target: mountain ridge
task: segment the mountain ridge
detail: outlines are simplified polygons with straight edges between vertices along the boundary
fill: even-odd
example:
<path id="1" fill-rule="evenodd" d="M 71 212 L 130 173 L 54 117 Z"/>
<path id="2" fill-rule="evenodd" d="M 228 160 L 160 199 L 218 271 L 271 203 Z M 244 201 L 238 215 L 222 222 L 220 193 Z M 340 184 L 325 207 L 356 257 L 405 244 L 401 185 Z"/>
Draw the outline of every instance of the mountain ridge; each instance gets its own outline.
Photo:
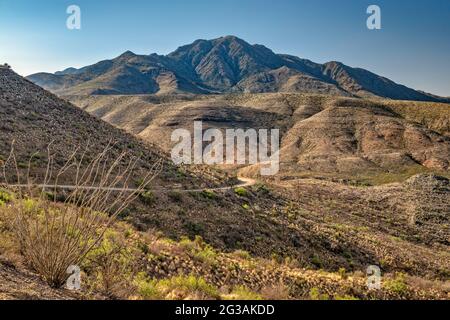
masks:
<path id="1" fill-rule="evenodd" d="M 318 93 L 356 97 L 378 97 L 399 100 L 450 102 L 448 98 L 440 97 L 404 86 L 362 68 L 354 68 L 337 61 L 332 61 L 322 64 L 291 55 L 274 53 L 271 49 L 259 44 L 252 45 L 235 36 L 227 36 L 211 40 L 197 40 L 190 44 L 182 46 L 167 55 L 159 55 L 155 53 L 148 55 L 141 55 L 128 51 L 111 60 L 106 60 L 78 69 L 70 68 L 54 73 L 39 73 L 28 76 L 28 79 L 44 88 L 61 95 L 120 94 L 161 94 L 184 93 L 197 94 L 291 92 Z"/>

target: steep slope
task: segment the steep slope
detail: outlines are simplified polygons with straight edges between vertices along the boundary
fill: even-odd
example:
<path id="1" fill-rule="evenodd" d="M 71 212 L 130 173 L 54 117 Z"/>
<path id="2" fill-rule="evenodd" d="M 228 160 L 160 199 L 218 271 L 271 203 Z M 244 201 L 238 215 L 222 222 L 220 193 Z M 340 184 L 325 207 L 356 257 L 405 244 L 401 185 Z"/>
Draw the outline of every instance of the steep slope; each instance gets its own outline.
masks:
<path id="1" fill-rule="evenodd" d="M 242 79 L 253 74 L 281 67 L 283 63 L 282 59 L 275 54 L 269 49 L 260 45 L 253 46 L 242 40 L 233 36 L 229 36 L 209 41 L 203 40 L 196 41 L 191 45 L 185 46 L 180 48 L 168 56 L 176 61 L 184 64 L 198 75 L 199 79 L 205 84 L 217 90 L 223 91 L 231 88 L 235 85 Z"/>
<path id="2" fill-rule="evenodd" d="M 448 98 L 442 98 L 405 87 L 363 69 L 349 67 L 337 62 L 331 62 L 321 65 L 308 60 L 289 55 L 277 54 L 262 45 L 252 45 L 234 36 L 228 36 L 210 40 L 198 40 L 188 45 L 183 46 L 166 56 L 154 54 L 148 55 L 137 55 L 129 51 L 114 59 L 102 61 L 96 64 L 79 69 L 70 68 L 54 74 L 40 73 L 29 76 L 30 80 L 43 87 L 61 95 L 100 94 L 131 94 L 212 93 L 245 92 L 255 93 L 268 92 L 295 92 L 326 93 L 345 96 L 380 97 L 395 99 L 423 101 L 438 101 L 449 102 Z"/>
<path id="3" fill-rule="evenodd" d="M 397 84 L 390 80 L 363 69 L 359 68 L 352 68 L 338 62 L 331 62 L 323 64 L 322 71 L 324 75 L 333 80 L 343 89 L 360 97 L 383 97 L 396 100 L 430 101 L 445 101 L 445 97 L 441 99 L 438 97 L 411 89 L 405 86 Z"/>
<path id="4" fill-rule="evenodd" d="M 293 69 L 283 66 L 282 68 L 259 73 L 248 77 L 240 81 L 233 89 L 233 91 L 238 92 L 252 93 L 253 92 L 263 93 L 268 92 L 295 92 L 316 93 L 347 96 L 350 94 L 331 83 L 321 81 L 316 78 Z"/>
<path id="5" fill-rule="evenodd" d="M 189 175 L 177 178 L 173 173 L 178 170 L 160 149 L 143 141 L 92 116 L 66 101 L 59 98 L 18 75 L 11 70 L 0 68 L 0 137 L 3 142 L 0 148 L 0 164 L 7 159 L 11 150 L 13 142 L 19 168 L 25 173 L 31 157 L 35 154 L 32 160 L 32 173 L 42 177 L 45 171 L 47 162 L 47 148 L 50 144 L 51 153 L 56 155 L 55 167 L 61 167 L 71 154 L 77 147 L 81 148 L 80 153 L 86 149 L 85 159 L 89 160 L 101 153 L 108 144 L 112 143 L 111 158 L 113 159 L 123 152 L 128 152 L 128 158 L 137 157 L 141 159 L 136 168 L 135 179 L 142 176 L 156 160 L 163 159 L 165 168 L 164 172 L 159 178 L 157 183 L 164 187 L 176 183 L 182 183 L 188 185 L 207 183 L 207 178 L 200 180 Z M 14 171 L 7 171 L 10 175 L 14 176 Z M 69 172 L 66 177 L 70 180 Z"/>

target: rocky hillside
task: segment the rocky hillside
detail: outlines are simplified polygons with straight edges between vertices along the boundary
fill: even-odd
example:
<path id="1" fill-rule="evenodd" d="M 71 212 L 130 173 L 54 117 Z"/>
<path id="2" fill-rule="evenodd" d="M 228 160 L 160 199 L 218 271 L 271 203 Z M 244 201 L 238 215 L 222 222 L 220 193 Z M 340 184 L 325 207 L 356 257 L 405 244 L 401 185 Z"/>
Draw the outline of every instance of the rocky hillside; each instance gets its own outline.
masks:
<path id="1" fill-rule="evenodd" d="M 47 160 L 47 148 L 50 144 L 51 154 L 55 156 L 55 168 L 61 167 L 77 147 L 81 153 L 85 152 L 85 161 L 90 161 L 103 151 L 109 143 L 113 146 L 110 155 L 112 159 L 125 151 L 128 155 L 127 160 L 135 156 L 141 159 L 136 168 L 135 179 L 144 175 L 157 160 L 163 159 L 165 171 L 158 178 L 157 184 L 161 186 L 169 186 L 174 184 L 199 185 L 214 183 L 205 176 L 196 178 L 194 174 L 187 173 L 182 177 L 177 174 L 178 170 L 161 150 L 157 147 L 141 140 L 128 133 L 94 117 L 65 100 L 61 99 L 18 75 L 10 69 L 0 68 L 0 137 L 3 142 L 0 147 L 0 161 L 1 165 L 8 158 L 13 144 L 18 167 L 22 173 L 26 173 L 31 158 L 31 174 L 41 181 L 46 169 Z M 8 170 L 8 174 L 15 177 L 14 170 Z M 69 181 L 73 176 L 68 172 L 66 176 Z"/>
<path id="2" fill-rule="evenodd" d="M 216 96 L 206 95 L 190 97 L 113 96 L 69 97 L 75 104 L 102 119 L 156 144 L 169 151 L 172 145 L 169 137 L 175 128 L 193 129 L 193 120 L 202 120 L 205 129 L 211 127 L 224 130 L 230 128 L 280 128 L 282 136 L 281 151 L 281 174 L 286 179 L 303 175 L 320 177 L 331 176 L 357 180 L 367 180 L 368 176 L 376 177 L 379 182 L 391 182 L 396 177 L 403 179 L 420 172 L 434 171 L 448 174 L 450 151 L 450 141 L 448 137 L 448 118 L 450 108 L 448 104 L 409 102 L 400 102 L 388 100 L 371 100 L 307 94 L 241 94 Z M 256 167 L 243 170 L 250 175 L 259 172 Z"/>
<path id="3" fill-rule="evenodd" d="M 448 231 L 449 180 L 431 175 L 419 175 L 402 184 L 371 188 L 356 188 L 334 183 L 305 180 L 285 183 L 276 189 L 276 197 L 285 199 L 283 210 L 259 210 L 255 190 L 249 189 L 239 197 L 250 205 L 241 215 L 252 216 L 255 221 L 270 213 L 273 220 L 284 220 L 291 228 L 289 235 L 296 248 L 293 252 L 282 245 L 268 257 L 261 257 L 255 249 L 272 233 L 282 234 L 280 229 L 267 229 L 264 235 L 229 234 L 235 237 L 243 236 L 233 249 L 226 249 L 197 235 L 205 230 L 192 228 L 193 233 L 176 240 L 167 238 L 160 230 L 168 231 L 164 226 L 140 232 L 127 223 L 119 222 L 109 228 L 102 243 L 82 265 L 82 290 L 76 293 L 51 289 L 29 270 L 14 236 L 8 231 L 0 213 L 0 299 L 245 299 L 448 299 L 450 292 L 448 281 L 449 270 Z M 365 271 L 368 265 L 379 265 L 382 271 L 381 290 L 368 290 Z M 215 202 L 223 202 L 223 195 L 205 200 L 211 205 Z M 179 204 L 188 207 L 187 198 L 179 198 Z M 246 251 L 242 248 L 249 242 L 254 250 Z M 179 217 L 187 217 L 180 212 Z"/>
<path id="4" fill-rule="evenodd" d="M 114 94 L 134 94 L 211 93 L 244 92 L 256 93 L 267 92 L 297 92 L 324 93 L 336 95 L 367 97 L 381 97 L 393 99 L 425 101 L 448 101 L 448 99 L 417 91 L 395 83 L 390 80 L 362 69 L 350 67 L 338 62 L 319 64 L 290 55 L 277 54 L 262 45 L 251 45 L 243 40 L 233 36 L 229 36 L 211 40 L 198 40 L 188 45 L 183 46 L 166 56 L 154 54 L 148 55 L 138 55 L 129 51 L 112 60 L 107 60 L 79 69 L 70 68 L 54 74 L 40 73 L 29 76 L 28 79 L 45 88 L 61 95 L 70 94 L 99 94 L 103 95 Z"/>

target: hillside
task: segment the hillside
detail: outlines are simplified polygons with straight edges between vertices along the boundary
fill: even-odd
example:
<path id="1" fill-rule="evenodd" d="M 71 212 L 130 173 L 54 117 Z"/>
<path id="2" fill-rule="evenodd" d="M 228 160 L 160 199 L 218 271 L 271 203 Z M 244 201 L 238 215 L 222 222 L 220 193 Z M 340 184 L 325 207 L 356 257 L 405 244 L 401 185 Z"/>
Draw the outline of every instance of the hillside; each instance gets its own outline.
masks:
<path id="1" fill-rule="evenodd" d="M 214 127 L 224 130 L 230 128 L 280 128 L 282 133 L 280 175 L 286 179 L 302 176 L 343 179 L 373 183 L 403 180 L 416 173 L 433 171 L 448 175 L 450 152 L 450 141 L 448 137 L 448 115 L 450 111 L 449 104 L 410 102 L 400 102 L 389 100 L 368 100 L 309 94 L 275 94 L 202 95 L 189 97 L 121 96 L 73 96 L 67 97 L 81 108 L 106 121 L 159 146 L 167 151 L 171 149 L 170 135 L 175 128 L 193 129 L 192 124 L 193 119 L 203 121 L 204 128 Z M 258 174 L 256 168 L 247 168 L 240 172 L 249 175 Z"/>
<path id="2" fill-rule="evenodd" d="M 171 164 L 169 160 L 165 160 L 164 169 L 149 191 L 122 213 L 122 217 L 133 223 L 136 228 L 143 231 L 156 228 L 162 231 L 166 236 L 177 239 L 184 235 L 193 236 L 199 235 L 216 247 L 225 250 L 245 249 L 258 256 L 270 257 L 272 253 L 285 254 L 299 257 L 306 253 L 297 249 L 298 241 L 311 241 L 310 236 L 317 237 L 312 233 L 293 228 L 284 217 L 275 218 L 268 214 L 271 210 L 283 211 L 286 201 L 266 192 L 264 188 L 257 186 L 248 199 L 235 193 L 233 188 L 221 191 L 205 190 L 219 184 L 232 185 L 220 179 L 225 176 L 217 171 L 201 167 L 201 173 L 193 173 L 194 168 L 178 168 Z M 110 155 L 113 160 L 122 150 L 143 158 L 134 172 L 132 181 L 136 183 L 154 161 L 165 155 L 157 148 L 100 120 L 24 79 L 8 69 L 2 69 L 0 76 L 0 98 L 2 126 L 0 133 L 4 143 L 1 150 L 3 161 L 7 159 L 13 139 L 19 169 L 24 175 L 27 171 L 28 161 L 35 152 L 40 152 L 32 159 L 31 174 L 37 183 L 41 182 L 47 166 L 46 149 L 49 143 L 55 156 L 55 166 L 61 166 L 73 150 L 81 144 L 82 148 L 88 142 L 85 157 L 86 161 L 97 155 L 112 140 L 115 146 Z M 306 249 L 309 257 L 314 251 L 328 257 L 328 249 L 319 242 L 315 246 Z M 342 258 L 333 253 L 329 266 L 331 267 Z M 69 171 L 62 182 L 71 183 L 74 173 Z M 14 178 L 15 170 L 7 170 L 8 178 Z M 180 188 L 184 190 L 195 189 L 205 191 L 189 192 L 181 192 Z M 256 220 L 254 214 L 259 215 Z M 304 265 L 311 265 L 309 261 Z"/>
<path id="3" fill-rule="evenodd" d="M 165 56 L 156 54 L 146 55 L 138 55 L 128 51 L 114 59 L 102 61 L 80 69 L 69 68 L 54 74 L 42 73 L 30 75 L 28 79 L 39 85 L 60 95 L 83 95 L 98 94 L 102 95 L 135 94 L 162 94 L 189 93 L 193 94 L 243 92 L 247 93 L 286 92 L 320 93 L 347 96 L 368 97 L 379 97 L 402 100 L 431 101 L 448 101 L 448 99 L 417 91 L 395 83 L 390 80 L 363 69 L 350 67 L 338 62 L 331 62 L 320 64 L 293 56 L 276 53 L 262 45 L 252 45 L 234 36 L 227 36 L 211 40 L 199 40 L 184 46 Z"/>
<path id="4" fill-rule="evenodd" d="M 117 157 L 125 151 L 127 155 L 122 165 L 125 166 L 128 158 L 136 157 L 140 159 L 135 170 L 133 181 L 144 175 L 155 161 L 163 158 L 165 170 L 154 183 L 160 186 L 170 186 L 174 184 L 183 184 L 187 186 L 214 185 L 215 177 L 198 176 L 193 173 L 187 173 L 183 176 L 176 174 L 179 170 L 158 147 L 144 142 L 130 134 L 92 116 L 76 107 L 67 101 L 59 98 L 18 75 L 9 69 L 0 69 L 0 114 L 1 120 L 0 137 L 3 142 L 0 148 L 0 159 L 2 163 L 8 158 L 13 144 L 18 166 L 21 172 L 25 174 L 31 158 L 31 175 L 36 177 L 36 182 L 42 182 L 48 160 L 46 147 L 50 146 L 51 155 L 55 155 L 55 169 L 59 169 L 76 149 L 80 147 L 80 153 L 85 152 L 85 161 L 90 161 L 103 151 L 108 144 L 113 145 L 110 154 L 111 160 Z M 73 172 L 68 172 L 62 179 L 66 178 L 71 182 Z M 15 180 L 15 170 L 10 170 L 8 174 Z"/>
<path id="5" fill-rule="evenodd" d="M 101 246 L 83 266 L 84 278 L 89 287 L 78 295 L 48 288 L 24 261 L 17 240 L 0 217 L 0 299 L 88 299 L 99 298 L 160 299 L 218 298 L 315 299 L 379 299 L 448 298 L 448 231 L 449 179 L 433 175 L 418 175 L 402 183 L 371 187 L 357 187 L 331 181 L 290 177 L 242 188 L 210 189 L 218 185 L 230 185 L 220 168 L 177 168 L 165 159 L 164 170 L 152 186 L 119 215 L 120 221 L 108 231 Z M 421 126 L 406 119 L 413 111 L 405 110 L 403 118 L 381 103 L 320 95 L 267 94 L 210 96 L 107 96 L 71 97 L 79 106 L 127 130 L 118 129 L 44 90 L 7 69 L 0 69 L 0 135 L 4 142 L 1 152 L 3 162 L 14 139 L 20 169 L 25 170 L 29 157 L 52 142 L 57 166 L 77 146 L 90 141 L 85 155 L 92 158 L 111 140 L 115 141 L 112 157 L 125 150 L 142 158 L 134 178 L 139 178 L 152 162 L 165 156 L 150 140 L 168 149 L 166 139 L 173 128 L 190 124 L 193 118 L 204 120 L 207 126 L 262 127 L 281 126 L 285 138 L 313 117 L 322 117 L 320 122 L 338 124 L 346 134 L 370 143 L 372 135 L 363 130 L 374 128 L 380 122 L 413 135 L 396 135 L 416 144 L 409 148 L 404 140 L 396 141 L 393 135 L 375 139 L 389 160 L 394 152 L 389 146 L 402 143 L 405 151 L 423 162 L 420 166 L 445 164 L 448 139 L 426 128 L 440 123 L 434 120 Z M 371 264 L 381 266 L 384 276 L 384 287 L 376 292 L 367 292 L 365 270 Z M 48 163 L 44 152 L 32 164 L 33 173 L 41 175 Z M 13 195 L 0 189 L 0 213 L 9 208 Z M 346 135 L 336 130 L 336 143 L 347 144 Z M 331 130 L 319 130 L 314 134 L 320 140 Z M 381 173 L 384 162 L 377 163 Z"/>

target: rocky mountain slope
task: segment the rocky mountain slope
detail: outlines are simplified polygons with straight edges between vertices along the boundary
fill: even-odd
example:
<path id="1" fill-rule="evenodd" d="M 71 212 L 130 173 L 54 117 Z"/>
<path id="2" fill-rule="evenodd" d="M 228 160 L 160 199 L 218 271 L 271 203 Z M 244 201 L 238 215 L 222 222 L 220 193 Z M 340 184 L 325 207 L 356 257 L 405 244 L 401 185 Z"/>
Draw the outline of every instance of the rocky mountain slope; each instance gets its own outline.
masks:
<path id="1" fill-rule="evenodd" d="M 362 69 L 350 67 L 338 62 L 319 64 L 290 55 L 277 54 L 262 45 L 251 45 L 243 40 L 233 36 L 228 36 L 212 40 L 199 40 L 179 48 L 166 56 L 154 54 L 148 55 L 138 55 L 129 51 L 112 60 L 107 60 L 79 69 L 70 68 L 54 74 L 42 73 L 31 75 L 27 78 L 39 85 L 60 95 L 73 94 L 99 94 L 103 95 L 114 94 L 131 94 L 212 93 L 241 92 L 257 93 L 266 92 L 303 92 L 365 97 L 381 97 L 395 99 L 425 101 L 448 101 L 448 99 L 417 91 L 395 83 L 390 80 Z"/>

